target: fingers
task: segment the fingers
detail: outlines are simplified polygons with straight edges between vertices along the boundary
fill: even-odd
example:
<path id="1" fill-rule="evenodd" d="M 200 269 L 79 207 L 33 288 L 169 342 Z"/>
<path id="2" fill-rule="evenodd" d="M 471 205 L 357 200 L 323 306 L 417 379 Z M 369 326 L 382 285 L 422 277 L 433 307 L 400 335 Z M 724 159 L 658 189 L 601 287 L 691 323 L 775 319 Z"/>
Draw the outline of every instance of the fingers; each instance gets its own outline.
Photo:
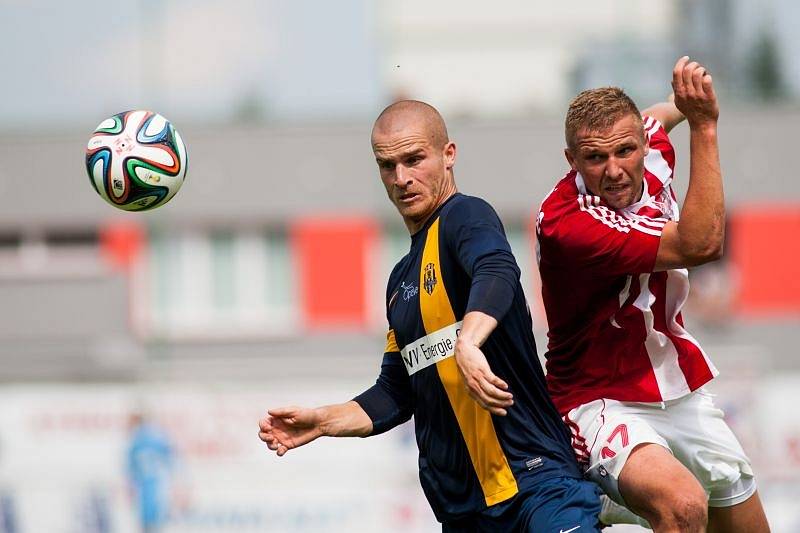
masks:
<path id="1" fill-rule="evenodd" d="M 493 373 L 485 357 L 478 347 L 461 345 L 457 349 L 455 354 L 459 372 L 469 395 L 473 399 L 483 408 L 494 414 L 502 416 L 506 415 L 506 409 L 513 404 L 513 395 L 509 392 L 507 383 Z"/>
<path id="2" fill-rule="evenodd" d="M 507 391 L 508 385 L 500 378 L 491 373 L 484 376 L 484 379 L 480 381 L 480 384 L 485 393 L 495 399 L 503 401 L 507 401 L 512 399 L 512 394 Z"/>
<path id="3" fill-rule="evenodd" d="M 713 80 L 711 75 L 706 71 L 701 81 L 703 92 L 714 100 L 716 100 L 715 92 L 713 86 Z"/>
<path id="4" fill-rule="evenodd" d="M 262 432 L 266 432 L 271 431 L 272 427 L 272 420 L 270 416 L 268 416 L 261 419 L 260 418 L 259 424 L 259 428 Z"/>
<path id="5" fill-rule="evenodd" d="M 280 418 L 289 418 L 295 416 L 297 411 L 297 408 L 293 406 L 284 407 L 276 408 L 268 410 L 268 414 L 273 417 Z"/>
<path id="6" fill-rule="evenodd" d="M 288 416 L 295 412 L 293 408 L 280 408 L 268 411 L 269 415 L 263 418 L 259 421 L 259 430 L 258 435 L 260 440 L 264 442 L 270 450 L 276 451 L 278 456 L 283 456 L 290 448 L 286 444 L 282 443 L 275 433 L 276 428 L 273 426 L 274 417 L 280 418 L 282 416 Z M 283 420 L 284 423 L 291 423 L 291 420 Z"/>
<path id="7" fill-rule="evenodd" d="M 513 404 L 513 395 L 507 391 L 508 385 L 500 378 L 491 373 L 487 375 L 481 375 L 471 380 L 467 385 L 467 390 L 470 396 L 483 408 L 496 415 L 505 416 L 507 413 L 506 409 Z"/>
<path id="8" fill-rule="evenodd" d="M 273 433 L 261 431 L 259 433 L 259 437 L 267 446 L 271 450 L 276 451 L 278 456 L 282 456 L 291 448 L 280 441 Z"/>
<path id="9" fill-rule="evenodd" d="M 696 97 L 703 98 L 707 98 L 707 92 L 705 86 L 704 80 L 707 76 L 707 72 L 704 66 L 698 64 L 691 73 L 691 80 L 692 92 Z"/>
<path id="10" fill-rule="evenodd" d="M 690 127 L 699 127 L 715 123 L 719 115 L 719 108 L 714 90 L 712 77 L 708 73 L 705 67 L 687 56 L 683 56 L 677 61 L 673 70 L 673 78 L 672 82 L 676 107 L 686 118 Z"/>
<path id="11" fill-rule="evenodd" d="M 694 61 L 689 61 L 684 67 L 681 74 L 682 80 L 682 85 L 685 91 L 690 94 L 694 92 L 694 87 L 692 81 L 692 75 L 699 65 Z"/>
<path id="12" fill-rule="evenodd" d="M 673 79 L 672 83 L 673 89 L 673 94 L 678 95 L 684 95 L 684 89 L 683 72 L 685 67 L 689 62 L 689 56 L 682 56 L 676 63 L 673 69 Z"/>
<path id="13" fill-rule="evenodd" d="M 705 92 L 705 83 L 704 78 L 707 73 L 705 67 L 695 61 L 690 60 L 689 56 L 683 56 L 677 61 L 673 71 L 673 93 L 679 98 L 691 97 L 697 95 L 703 95 Z"/>

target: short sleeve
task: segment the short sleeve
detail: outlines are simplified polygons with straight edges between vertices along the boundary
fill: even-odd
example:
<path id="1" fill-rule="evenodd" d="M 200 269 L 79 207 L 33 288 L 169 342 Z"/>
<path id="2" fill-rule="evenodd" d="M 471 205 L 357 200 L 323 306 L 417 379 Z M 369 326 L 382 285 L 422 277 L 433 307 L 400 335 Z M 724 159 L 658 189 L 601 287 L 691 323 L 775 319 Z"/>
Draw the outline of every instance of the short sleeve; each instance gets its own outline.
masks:
<path id="1" fill-rule="evenodd" d="M 671 182 L 674 176 L 675 164 L 676 160 L 674 148 L 665 129 L 659 121 L 652 117 L 644 116 L 643 118 L 645 131 L 648 139 L 649 152 L 645 158 L 645 166 L 646 176 L 655 180 L 654 183 L 659 183 L 664 186 Z"/>

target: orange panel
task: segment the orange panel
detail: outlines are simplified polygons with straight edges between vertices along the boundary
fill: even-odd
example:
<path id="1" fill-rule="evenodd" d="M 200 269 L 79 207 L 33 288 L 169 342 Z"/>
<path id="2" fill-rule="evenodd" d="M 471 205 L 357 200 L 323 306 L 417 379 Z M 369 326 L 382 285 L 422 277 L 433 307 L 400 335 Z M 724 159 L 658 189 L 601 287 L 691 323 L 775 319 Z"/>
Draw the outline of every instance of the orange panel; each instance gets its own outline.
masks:
<path id="1" fill-rule="evenodd" d="M 736 209 L 732 215 L 730 231 L 730 252 L 739 282 L 737 310 L 747 315 L 771 315 L 800 313 L 800 205 L 784 205 L 747 206 Z"/>
<path id="2" fill-rule="evenodd" d="M 103 258 L 116 268 L 128 270 L 133 264 L 146 242 L 145 232 L 141 225 L 131 220 L 108 221 L 100 226 L 99 237 Z"/>
<path id="3" fill-rule="evenodd" d="M 306 325 L 313 328 L 364 327 L 368 320 L 367 304 L 370 268 L 369 258 L 375 245 L 377 232 L 376 223 L 369 218 L 314 218 L 297 221 L 291 228 L 292 249 L 299 275 L 300 292 L 302 300 L 301 306 Z"/>

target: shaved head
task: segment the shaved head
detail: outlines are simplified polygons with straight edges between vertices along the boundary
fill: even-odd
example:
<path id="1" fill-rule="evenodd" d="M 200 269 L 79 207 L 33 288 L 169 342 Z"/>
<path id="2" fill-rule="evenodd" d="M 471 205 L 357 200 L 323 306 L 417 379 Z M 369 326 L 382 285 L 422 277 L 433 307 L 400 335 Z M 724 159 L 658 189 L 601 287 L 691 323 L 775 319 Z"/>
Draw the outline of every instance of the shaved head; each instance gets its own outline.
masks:
<path id="1" fill-rule="evenodd" d="M 371 140 L 374 146 L 376 133 L 387 134 L 398 131 L 413 125 L 417 126 L 428 138 L 433 148 L 442 149 L 449 142 L 449 138 L 444 120 L 438 111 L 432 106 L 424 102 L 413 100 L 401 100 L 390 105 L 383 110 L 376 120 L 372 132 Z"/>
<path id="2" fill-rule="evenodd" d="M 374 124 L 371 137 L 372 148 L 380 173 L 381 179 L 389 197 L 403 218 L 409 231 L 413 234 L 420 229 L 432 214 L 450 197 L 457 192 L 453 172 L 456 156 L 456 146 L 449 139 L 443 118 L 435 108 L 423 102 L 412 100 L 403 100 L 390 105 L 381 112 Z"/>

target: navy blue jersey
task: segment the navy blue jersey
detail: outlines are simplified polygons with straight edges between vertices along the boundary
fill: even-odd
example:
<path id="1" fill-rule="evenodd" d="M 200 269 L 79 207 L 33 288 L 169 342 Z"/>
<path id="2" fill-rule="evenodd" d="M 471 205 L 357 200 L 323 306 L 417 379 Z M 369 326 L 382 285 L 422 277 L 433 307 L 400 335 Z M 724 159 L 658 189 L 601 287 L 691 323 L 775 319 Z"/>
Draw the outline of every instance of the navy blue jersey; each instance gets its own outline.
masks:
<path id="1" fill-rule="evenodd" d="M 456 519 L 506 501 L 544 479 L 558 476 L 581 477 L 571 447 L 568 433 L 550 399 L 535 348 L 531 318 L 519 278 L 519 272 L 499 218 L 488 202 L 458 193 L 446 201 L 411 239 L 410 252 L 394 267 L 387 286 L 387 316 L 390 327 L 381 372 L 375 386 L 355 399 L 373 420 L 373 433 L 383 432 L 414 416 L 421 484 L 437 518 L 441 521 Z M 494 372 L 507 383 L 515 401 L 504 416 L 493 416 L 471 399 L 458 372 L 453 352 L 464 314 L 474 310 L 485 312 L 500 322 L 481 348 Z"/>

